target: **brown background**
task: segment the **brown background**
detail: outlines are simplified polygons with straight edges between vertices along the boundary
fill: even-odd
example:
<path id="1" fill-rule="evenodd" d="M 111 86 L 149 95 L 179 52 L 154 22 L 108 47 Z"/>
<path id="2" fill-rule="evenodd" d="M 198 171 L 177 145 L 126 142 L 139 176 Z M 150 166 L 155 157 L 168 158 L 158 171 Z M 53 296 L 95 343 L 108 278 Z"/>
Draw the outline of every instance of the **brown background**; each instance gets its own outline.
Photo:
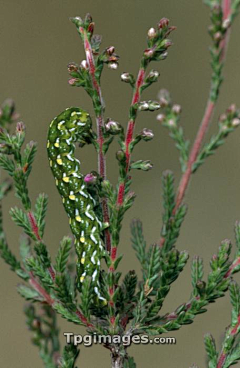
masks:
<path id="1" fill-rule="evenodd" d="M 167 60 L 152 66 L 161 71 L 160 81 L 145 93 L 145 98 L 156 98 L 158 89 L 164 87 L 172 91 L 173 99 L 183 106 L 182 123 L 187 137 L 193 139 L 202 116 L 208 94 L 210 73 L 208 48 L 209 40 L 206 30 L 209 23 L 208 9 L 198 0 L 121 0 L 43 1 L 31 0 L 0 0 L 0 43 L 1 47 L 0 62 L 1 77 L 0 100 L 11 97 L 15 100 L 22 119 L 27 124 L 27 140 L 38 141 L 38 153 L 29 185 L 32 199 L 40 192 L 46 192 L 50 196 L 45 238 L 52 255 L 56 253 L 60 239 L 69 232 L 69 226 L 49 169 L 46 152 L 46 138 L 49 121 L 68 106 L 80 106 L 92 112 L 91 102 L 83 90 L 69 87 L 67 83 L 68 76 L 66 67 L 69 61 L 80 62 L 84 56 L 80 40 L 73 25 L 68 21 L 68 17 L 78 15 L 83 16 L 90 11 L 96 24 L 96 32 L 102 34 L 104 47 L 114 45 L 121 58 L 118 71 L 105 70 L 102 79 L 102 88 L 107 107 L 106 114 L 126 125 L 131 92 L 128 86 L 120 82 L 120 72 L 127 71 L 136 74 L 140 56 L 145 46 L 146 31 L 164 16 L 169 17 L 172 24 L 178 27 L 173 36 L 174 45 L 171 49 Z M 186 200 L 190 207 L 178 244 L 179 249 L 187 249 L 191 256 L 198 254 L 205 259 L 205 270 L 209 269 L 209 260 L 223 238 L 234 238 L 233 228 L 235 220 L 240 219 L 240 130 L 237 130 L 218 151 L 216 156 L 210 158 L 194 177 Z M 136 131 L 140 131 L 144 126 L 153 129 L 156 137 L 153 142 L 139 145 L 134 154 L 134 159 L 150 159 L 155 165 L 151 172 L 133 172 L 133 187 L 137 194 L 136 203 L 126 216 L 122 232 L 120 252 L 125 254 L 121 269 L 125 271 L 139 267 L 130 245 L 129 221 L 134 217 L 139 217 L 143 220 L 146 238 L 149 244 L 159 238 L 161 218 L 161 172 L 169 168 L 175 172 L 177 181 L 180 175 L 177 152 L 165 129 L 156 122 L 155 114 L 143 113 L 138 118 Z M 203 343 L 203 333 L 212 332 L 219 346 L 224 329 L 230 321 L 230 305 L 228 295 L 209 307 L 207 313 L 196 317 L 194 324 L 169 335 L 177 337 L 177 344 L 173 346 L 133 346 L 129 353 L 135 356 L 138 367 L 187 367 L 194 362 L 205 367 L 205 353 Z M 1 260 L 0 279 L 0 313 L 1 323 L 0 366 L 6 368 L 39 368 L 43 366 L 36 348 L 30 345 L 30 335 L 25 326 L 25 318 L 22 312 L 24 302 L 16 291 L 18 279 Z M 209 133 L 216 131 L 216 117 L 233 102 L 240 104 L 240 43 L 239 39 L 240 21 L 238 17 L 233 28 L 225 72 L 226 80 L 219 100 L 217 112 Z M 162 311 L 172 311 L 180 304 L 188 299 L 191 290 L 190 263 L 173 286 Z M 78 367 L 110 367 L 108 352 L 99 345 L 92 348 L 82 348 Z M 12 250 L 17 253 L 17 243 L 20 232 L 9 218 L 8 209 L 18 202 L 11 194 L 4 203 L 5 227 Z M 84 172 L 96 169 L 96 158 L 92 148 L 88 147 L 80 152 Z M 116 145 L 110 149 L 108 157 L 108 177 L 116 183 L 117 169 L 114 153 L 117 149 Z M 84 331 L 60 320 L 62 331 Z"/>

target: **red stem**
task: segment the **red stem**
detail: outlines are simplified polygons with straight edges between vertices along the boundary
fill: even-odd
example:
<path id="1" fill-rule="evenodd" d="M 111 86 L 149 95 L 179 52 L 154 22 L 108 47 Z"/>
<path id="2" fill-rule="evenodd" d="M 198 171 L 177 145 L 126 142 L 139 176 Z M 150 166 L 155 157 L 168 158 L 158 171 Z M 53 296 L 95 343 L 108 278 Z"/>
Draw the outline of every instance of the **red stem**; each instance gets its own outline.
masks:
<path id="1" fill-rule="evenodd" d="M 41 238 L 39 234 L 39 230 L 34 216 L 32 212 L 30 210 L 27 215 L 28 215 L 28 217 L 32 230 L 36 237 L 38 241 L 41 241 Z"/>
<path id="2" fill-rule="evenodd" d="M 125 155 L 126 153 L 126 173 L 129 171 L 130 157 L 129 147 L 132 141 L 134 130 L 135 124 L 135 120 L 133 119 L 129 119 L 127 130 L 125 142 L 126 150 Z M 140 89 L 143 84 L 145 75 L 145 69 L 140 67 L 139 71 L 135 86 L 135 92 L 134 92 L 132 100 L 131 105 L 132 106 L 140 101 Z M 118 206 L 121 206 L 123 202 L 124 198 L 125 185 L 125 181 L 122 181 L 119 186 L 118 197 L 117 202 Z"/>
<path id="3" fill-rule="evenodd" d="M 208 128 L 214 111 L 215 105 L 215 103 L 211 101 L 208 101 L 207 107 L 201 124 L 198 132 L 187 164 L 187 168 L 182 177 L 180 183 L 177 195 L 176 204 L 175 209 L 174 207 L 173 214 L 174 214 L 181 204 L 188 186 L 192 172 L 192 166 L 194 163 L 201 148 L 202 142 L 204 138 Z"/>
<path id="4" fill-rule="evenodd" d="M 30 277 L 29 284 L 44 298 L 45 302 L 51 306 L 52 307 L 55 302 L 55 300 L 51 298 L 51 297 L 47 292 L 38 282 L 35 278 L 33 272 L 31 272 L 29 273 Z M 90 323 L 88 321 L 84 316 L 78 309 L 76 312 L 77 317 L 78 316 L 82 323 L 88 327 L 95 327 Z"/>
<path id="5" fill-rule="evenodd" d="M 203 140 L 206 134 L 212 118 L 215 108 L 216 102 L 212 102 L 209 98 L 207 105 L 204 116 L 199 129 L 188 160 L 187 167 L 186 171 L 184 173 L 181 178 L 177 194 L 176 203 L 175 207 L 173 211 L 173 216 L 181 204 L 183 200 L 191 178 L 192 172 L 192 166 L 194 163 L 201 148 Z M 226 55 L 227 46 L 228 46 L 230 30 L 228 30 L 226 34 L 220 45 L 220 49 L 222 50 L 221 61 L 222 62 Z M 223 10 L 223 21 L 229 17 L 231 10 L 231 0 L 223 0 L 222 4 Z M 160 247 L 162 247 L 166 239 L 161 238 L 160 243 Z"/>
<path id="6" fill-rule="evenodd" d="M 30 274 L 30 280 L 29 282 L 34 289 L 41 295 L 42 295 L 46 302 L 51 306 L 54 304 L 54 301 L 44 288 L 40 285 L 34 277 L 33 273 L 31 271 Z"/>
<path id="7" fill-rule="evenodd" d="M 105 157 L 103 151 L 104 138 L 103 135 L 103 127 L 104 121 L 103 117 L 104 103 L 102 97 L 101 88 L 95 76 L 95 64 L 92 49 L 86 32 L 81 26 L 79 30 L 81 32 L 84 38 L 84 46 L 86 57 L 87 64 L 89 68 L 89 72 L 92 79 L 92 83 L 93 87 L 97 93 L 101 107 L 101 113 L 96 116 L 96 120 L 98 140 L 99 147 L 98 158 L 98 170 L 100 175 L 104 180 L 106 177 L 106 164 Z M 108 207 L 107 198 L 103 198 L 102 203 L 103 219 L 105 223 L 109 223 L 110 219 L 109 218 L 109 212 Z M 109 253 L 111 249 L 111 237 L 109 229 L 105 229 L 105 236 L 106 248 Z"/>
<path id="8" fill-rule="evenodd" d="M 27 215 L 33 232 L 35 235 L 38 241 L 43 241 L 39 233 L 39 229 L 33 213 L 31 212 L 33 211 L 29 211 Z M 52 266 L 50 264 L 50 267 L 48 269 L 50 276 L 53 281 L 55 280 L 55 272 Z"/>

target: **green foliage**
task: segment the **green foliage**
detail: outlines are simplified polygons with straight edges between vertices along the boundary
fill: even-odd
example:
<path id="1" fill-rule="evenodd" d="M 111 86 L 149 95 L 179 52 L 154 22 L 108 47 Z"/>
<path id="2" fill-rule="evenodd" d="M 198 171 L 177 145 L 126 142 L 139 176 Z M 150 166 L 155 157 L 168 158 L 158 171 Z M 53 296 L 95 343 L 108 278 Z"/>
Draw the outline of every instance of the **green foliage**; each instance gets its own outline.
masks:
<path id="1" fill-rule="evenodd" d="M 23 297 L 28 301 L 43 301 L 43 300 L 39 295 L 36 290 L 32 289 L 33 288 L 28 287 L 25 285 L 19 285 L 17 291 L 18 289 L 19 294 Z"/>
<path id="2" fill-rule="evenodd" d="M 213 155 L 218 147 L 224 144 L 225 138 L 239 126 L 240 122 L 240 111 L 236 109 L 235 105 L 231 105 L 226 112 L 227 113 L 220 116 L 219 123 L 219 130 L 217 134 L 212 136 L 209 143 L 206 143 L 199 154 L 192 168 L 193 174 L 203 163 L 209 156 Z"/>
<path id="3" fill-rule="evenodd" d="M 25 234 L 34 239 L 34 240 L 36 239 L 34 234 L 33 233 L 27 216 L 26 213 L 23 212 L 23 210 L 18 208 L 19 207 L 15 207 L 10 209 L 10 216 L 17 226 L 19 226 L 24 229 Z"/>
<path id="4" fill-rule="evenodd" d="M 25 307 L 25 312 L 27 325 L 29 329 L 33 334 L 32 342 L 39 348 L 39 354 L 43 361 L 45 368 L 58 368 L 58 360 L 60 357 L 59 330 L 58 331 L 56 320 L 56 315 L 54 311 L 48 306 L 43 306 L 39 312 L 37 313 L 36 309 L 32 304 Z"/>
<path id="5" fill-rule="evenodd" d="M 179 105 L 173 104 L 170 95 L 168 91 L 163 89 L 159 92 L 158 96 L 160 104 L 163 107 L 160 114 L 157 116 L 157 120 L 165 127 L 169 130 L 169 134 L 175 143 L 176 148 L 179 150 L 180 156 L 179 158 L 181 166 L 182 172 L 185 172 L 189 156 L 189 146 L 190 142 L 184 138 L 184 134 L 183 129 L 179 124 L 181 111 L 181 106 Z"/>
<path id="6" fill-rule="evenodd" d="M 224 295 L 229 288 L 232 307 L 231 326 L 227 327 L 221 353 L 217 352 L 213 337 L 209 334 L 204 336 L 209 368 L 226 368 L 240 360 L 239 338 L 240 310 L 240 287 L 231 280 L 232 273 L 240 271 L 240 225 L 236 222 L 235 233 L 237 250 L 234 259 L 230 260 L 232 244 L 227 240 L 222 242 L 217 253 L 211 258 L 209 274 L 204 278 L 202 259 L 197 256 L 193 258 L 191 275 L 192 281 L 192 291 L 188 300 L 172 312 L 161 315 L 161 309 L 173 283 L 183 270 L 189 257 L 187 251 L 178 251 L 177 243 L 187 210 L 181 195 L 181 186 L 175 191 L 173 172 L 168 170 L 163 173 L 162 181 L 163 191 L 163 208 L 161 240 L 149 246 L 144 238 L 141 220 L 134 220 L 131 225 L 131 242 L 141 266 L 142 276 L 138 279 L 135 271 L 131 270 L 121 279 L 122 273 L 117 270 L 123 257 L 117 253 L 124 216 L 135 200 L 135 193 L 131 191 L 132 180 L 129 174 L 131 169 L 150 170 L 153 166 L 149 160 L 142 159 L 132 160 L 133 150 L 138 143 L 151 141 L 154 136 L 152 130 L 145 128 L 134 136 L 134 129 L 138 113 L 142 111 L 155 111 L 162 108 L 157 118 L 167 128 L 179 152 L 183 179 L 193 174 L 216 149 L 225 142 L 226 137 L 240 124 L 240 113 L 233 104 L 220 118 L 218 132 L 193 156 L 189 151 L 189 142 L 184 137 L 183 129 L 180 125 L 181 106 L 172 103 L 170 95 L 166 90 L 161 90 L 157 101 L 141 99 L 143 91 L 158 80 L 159 74 L 156 70 L 147 71 L 150 62 L 164 60 L 172 43 L 168 37 L 174 29 L 166 18 L 161 19 L 156 28 L 148 30 L 147 49 L 143 52 L 137 77 L 129 73 L 123 73 L 121 79 L 132 87 L 133 96 L 129 111 L 129 123 L 127 131 L 118 123 L 109 118 L 104 118 L 105 107 L 102 97 L 100 81 L 104 65 L 116 70 L 119 60 L 113 46 L 100 51 L 101 37 L 93 34 L 94 25 L 91 17 L 88 13 L 83 21 L 80 17 L 71 18 L 84 44 L 87 62 L 69 63 L 70 85 L 83 87 L 92 100 L 97 122 L 98 134 L 92 131 L 90 122 L 87 130 L 76 135 L 69 129 L 62 130 L 56 125 L 50 130 L 48 150 L 53 172 L 67 204 L 73 230 L 79 229 L 76 225 L 84 219 L 83 235 L 77 232 L 75 250 L 70 237 L 64 237 L 58 249 L 54 267 L 44 238 L 45 221 L 48 199 L 45 194 L 38 194 L 34 208 L 28 192 L 28 182 L 37 149 L 36 142 L 25 143 L 25 126 L 18 122 L 14 134 L 10 128 L 15 120 L 14 104 L 8 100 L 0 109 L 0 166 L 8 175 L 11 181 L 4 179 L 0 185 L 0 201 L 12 187 L 23 208 L 13 207 L 10 212 L 13 221 L 26 235 L 19 240 L 21 263 L 9 248 L 2 227 L 2 215 L 0 211 L 0 253 L 2 258 L 25 283 L 18 286 L 18 293 L 31 303 L 25 310 L 28 326 L 33 335 L 33 342 L 39 349 L 45 368 L 74 368 L 79 352 L 73 345 L 67 345 L 61 355 L 56 320 L 57 313 L 70 322 L 85 327 L 90 334 L 124 334 L 133 335 L 145 333 L 152 335 L 160 334 L 179 329 L 184 325 L 192 323 L 196 315 L 206 312 L 208 305 Z M 215 105 L 223 78 L 222 72 L 224 60 L 223 42 L 240 6 L 240 0 L 232 0 L 229 19 L 224 19 L 220 1 L 205 0 L 211 11 L 211 25 L 209 30 L 213 43 L 211 54 L 212 77 L 209 103 Z M 67 164 L 63 162 L 73 147 L 68 137 L 76 139 L 81 146 L 92 143 L 99 156 L 99 173 L 92 172 L 84 177 L 75 169 L 72 183 L 63 180 L 64 170 L 71 166 L 71 158 L 67 158 Z M 86 260 L 79 248 L 89 252 L 85 243 L 95 246 L 96 235 L 106 249 L 103 253 L 107 269 L 101 268 L 97 259 L 90 257 L 89 263 L 94 271 L 99 269 L 97 282 L 89 275 L 79 271 Z M 120 148 L 116 154 L 119 167 L 119 178 L 115 187 L 105 177 L 105 155 L 114 139 L 116 135 Z M 122 360 L 121 368 L 137 368 L 133 358 L 127 356 L 126 346 L 106 345 L 112 355 L 112 362 Z M 77 183 L 82 185 L 91 199 L 91 211 L 83 200 L 76 214 L 72 202 L 77 198 L 69 192 L 69 186 Z M 67 134 L 60 146 L 55 133 Z M 78 251 L 77 273 L 75 269 L 75 255 L 73 251 Z M 97 230 L 89 223 L 94 215 Z M 67 111 L 83 114 L 83 109 Z M 85 125 L 83 116 L 77 123 Z M 61 152 L 60 161 L 55 152 Z M 73 116 L 66 124 L 73 123 Z"/>
<path id="7" fill-rule="evenodd" d="M 62 357 L 60 361 L 61 361 L 61 367 L 64 368 L 76 368 L 75 365 L 77 358 L 79 354 L 79 350 L 73 345 L 68 345 L 64 347 L 64 349 Z"/>
<path id="8" fill-rule="evenodd" d="M 56 259 L 56 264 L 55 268 L 57 272 L 63 273 L 66 269 L 68 259 L 70 254 L 71 248 L 72 239 L 68 237 L 64 237 L 60 244 L 60 245 Z"/>
<path id="9" fill-rule="evenodd" d="M 48 197 L 44 194 L 39 194 L 39 195 L 36 202 L 35 209 L 35 213 L 34 213 L 38 229 L 39 229 L 39 235 L 43 237 L 45 225 L 45 219 L 47 208 L 48 201 Z"/>
<path id="10" fill-rule="evenodd" d="M 136 368 L 136 363 L 135 363 L 133 358 L 131 357 L 126 357 L 128 358 L 124 360 L 124 363 L 123 368 Z"/>
<path id="11" fill-rule="evenodd" d="M 0 254 L 4 261 L 10 266 L 11 270 L 17 273 L 19 277 L 23 278 L 25 280 L 29 278 L 29 277 L 23 269 L 20 263 L 15 256 L 11 251 L 8 246 L 8 245 L 5 240 L 6 239 L 0 238 Z"/>
<path id="12" fill-rule="evenodd" d="M 211 334 L 206 334 L 204 338 L 205 346 L 206 351 L 208 356 L 208 366 L 209 368 L 213 368 L 217 366 L 217 362 L 218 354 L 217 354 L 215 342 Z"/>
<path id="13" fill-rule="evenodd" d="M 141 265 L 144 279 L 146 278 L 147 266 L 147 259 L 146 246 L 146 242 L 143 235 L 143 231 L 142 222 L 139 220 L 133 220 L 131 223 L 131 233 L 132 235 L 131 240 L 132 246 L 136 253 L 138 259 Z"/>

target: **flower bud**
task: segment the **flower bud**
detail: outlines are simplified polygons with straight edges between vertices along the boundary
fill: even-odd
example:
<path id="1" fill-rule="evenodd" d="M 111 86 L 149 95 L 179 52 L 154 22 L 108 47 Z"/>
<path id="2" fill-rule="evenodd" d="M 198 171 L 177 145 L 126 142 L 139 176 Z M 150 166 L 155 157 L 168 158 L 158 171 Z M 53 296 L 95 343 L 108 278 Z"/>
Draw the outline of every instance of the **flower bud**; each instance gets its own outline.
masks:
<path id="1" fill-rule="evenodd" d="M 148 38 L 152 39 L 153 38 L 155 37 L 157 33 L 156 32 L 156 31 L 153 27 L 149 29 L 148 32 Z"/>
<path id="2" fill-rule="evenodd" d="M 141 165 L 140 169 L 144 171 L 148 171 L 152 169 L 153 167 L 152 163 L 148 160 L 144 161 L 143 161 Z"/>
<path id="3" fill-rule="evenodd" d="M 161 60 L 165 60 L 167 58 L 168 54 L 168 52 L 166 51 L 160 55 L 158 59 Z"/>
<path id="4" fill-rule="evenodd" d="M 95 24 L 96 23 L 92 22 L 88 25 L 87 32 L 88 32 L 92 35 L 94 31 L 94 28 Z"/>
<path id="5" fill-rule="evenodd" d="M 25 126 L 23 122 L 18 122 L 16 128 L 16 133 L 19 134 L 23 133 L 25 130 Z"/>
<path id="6" fill-rule="evenodd" d="M 140 102 L 138 106 L 138 110 L 141 111 L 145 111 L 149 110 L 149 104 L 145 101 L 141 102 Z"/>
<path id="7" fill-rule="evenodd" d="M 32 327 L 35 329 L 39 329 L 41 325 L 40 321 L 38 319 L 34 319 L 32 322 Z"/>
<path id="8" fill-rule="evenodd" d="M 160 109 L 161 106 L 160 106 L 159 102 L 155 101 L 148 101 L 149 106 L 149 110 L 152 111 L 154 111 Z"/>
<path id="9" fill-rule="evenodd" d="M 168 39 L 165 39 L 162 43 L 162 44 L 165 48 L 166 49 L 173 45 L 172 41 Z"/>
<path id="10" fill-rule="evenodd" d="M 121 80 L 128 83 L 130 80 L 130 74 L 128 73 L 124 73 L 122 74 L 121 75 Z"/>
<path id="11" fill-rule="evenodd" d="M 230 114 L 234 114 L 236 111 L 236 106 L 237 105 L 234 104 L 230 105 L 231 106 L 227 109 L 227 113 Z"/>
<path id="12" fill-rule="evenodd" d="M 204 281 L 200 280 L 199 279 L 196 283 L 196 287 L 199 293 L 202 294 L 204 292 L 206 285 L 206 283 Z"/>
<path id="13" fill-rule="evenodd" d="M 88 65 L 86 60 L 82 60 L 80 64 L 80 68 L 86 70 L 88 69 Z"/>
<path id="14" fill-rule="evenodd" d="M 180 105 L 176 104 L 174 106 L 173 104 L 172 111 L 173 113 L 177 115 L 179 115 L 181 113 L 181 109 L 182 110 Z"/>
<path id="15" fill-rule="evenodd" d="M 222 28 L 225 30 L 229 28 L 231 24 L 231 20 L 228 18 L 227 18 L 223 21 L 222 26 Z"/>
<path id="16" fill-rule="evenodd" d="M 170 103 L 171 101 L 169 92 L 165 89 L 161 89 L 158 94 L 159 102 L 162 108 L 163 107 L 167 107 Z"/>
<path id="17" fill-rule="evenodd" d="M 116 62 L 110 62 L 109 64 L 108 62 L 108 67 L 113 70 L 116 70 L 118 67 L 118 63 Z"/>
<path id="18" fill-rule="evenodd" d="M 122 74 L 121 75 L 121 80 L 126 83 L 134 84 L 135 80 L 132 74 L 131 74 L 127 72 L 126 72 Z"/>
<path id="19" fill-rule="evenodd" d="M 175 121 L 172 119 L 170 119 L 167 123 L 169 127 L 175 127 L 176 125 Z"/>
<path id="20" fill-rule="evenodd" d="M 154 70 L 151 70 L 148 75 L 146 79 L 146 82 L 156 82 L 159 76 L 159 72 Z"/>
<path id="21" fill-rule="evenodd" d="M 169 19 L 165 18 L 163 18 L 159 21 L 158 26 L 158 28 L 161 29 L 166 29 L 168 27 L 169 23 Z"/>
<path id="22" fill-rule="evenodd" d="M 83 19 L 82 21 L 81 17 L 77 16 L 78 17 L 71 17 L 70 20 L 71 21 L 78 27 L 82 26 L 83 24 Z"/>
<path id="23" fill-rule="evenodd" d="M 122 163 L 123 162 L 125 162 L 126 158 L 125 154 L 122 150 L 118 150 L 116 153 L 116 157 L 118 161 Z"/>
<path id="24" fill-rule="evenodd" d="M 109 56 L 110 56 L 114 53 L 115 49 L 115 47 L 113 46 L 111 46 L 107 48 L 106 51 Z"/>
<path id="25" fill-rule="evenodd" d="M 145 141 L 149 141 L 153 139 L 154 138 L 154 134 L 152 130 L 145 128 L 144 128 L 140 134 L 143 140 Z"/>
<path id="26" fill-rule="evenodd" d="M 106 131 L 111 134 L 114 135 L 118 134 L 122 131 L 122 127 L 121 126 L 118 122 L 111 120 L 110 120 L 106 122 L 105 127 Z"/>
<path id="27" fill-rule="evenodd" d="M 144 53 L 144 57 L 145 56 L 148 58 L 152 57 L 154 54 L 154 50 L 151 48 L 147 48 L 149 49 L 145 49 Z"/>
<path id="28" fill-rule="evenodd" d="M 239 118 L 235 118 L 234 120 L 233 118 L 232 125 L 234 127 L 235 127 L 239 126 L 240 122 L 240 119 Z"/>
<path id="29" fill-rule="evenodd" d="M 142 160 L 137 160 L 139 161 L 132 162 L 131 165 L 131 169 L 136 169 L 145 171 L 149 171 L 153 166 L 149 160 L 144 161 Z"/>
<path id="30" fill-rule="evenodd" d="M 68 65 L 68 72 L 70 73 L 79 71 L 78 70 L 78 65 L 76 63 L 72 62 L 71 61 Z"/>
<path id="31" fill-rule="evenodd" d="M 91 173 L 87 174 L 84 178 L 84 182 L 89 185 L 92 185 L 96 183 L 98 176 L 96 172 L 92 171 Z"/>
<path id="32" fill-rule="evenodd" d="M 222 35 L 221 32 L 216 32 L 213 37 L 216 42 L 218 42 L 222 39 Z"/>
<path id="33" fill-rule="evenodd" d="M 226 125 L 222 125 L 221 127 L 221 131 L 224 132 L 228 130 L 228 126 Z"/>
<path id="34" fill-rule="evenodd" d="M 90 13 L 87 13 L 84 20 L 86 24 L 90 24 L 92 21 L 92 17 Z"/>
<path id="35" fill-rule="evenodd" d="M 79 80 L 76 78 L 72 78 L 68 80 L 69 85 L 74 86 L 77 84 L 75 83 Z"/>
<path id="36" fill-rule="evenodd" d="M 227 115 L 225 114 L 221 114 L 219 118 L 219 121 L 222 122 L 226 121 L 227 119 Z"/>
<path id="37" fill-rule="evenodd" d="M 113 188 L 111 188 L 111 183 L 107 180 L 105 180 L 101 182 L 101 187 L 102 185 L 103 190 L 108 191 L 109 191 Z"/>
<path id="38" fill-rule="evenodd" d="M 157 119 L 161 124 L 165 119 L 165 115 L 160 113 L 161 114 L 158 114 L 156 118 L 157 118 Z"/>

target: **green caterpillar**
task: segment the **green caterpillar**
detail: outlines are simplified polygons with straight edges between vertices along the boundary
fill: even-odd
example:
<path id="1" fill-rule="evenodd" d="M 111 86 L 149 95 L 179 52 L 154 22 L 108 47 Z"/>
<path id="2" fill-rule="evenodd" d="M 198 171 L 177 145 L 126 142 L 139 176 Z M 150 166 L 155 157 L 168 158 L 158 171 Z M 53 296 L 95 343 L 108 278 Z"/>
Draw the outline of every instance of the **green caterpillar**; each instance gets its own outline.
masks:
<path id="1" fill-rule="evenodd" d="M 100 267 L 100 260 L 103 255 L 103 248 L 100 235 L 103 225 L 94 212 L 95 201 L 88 191 L 85 184 L 83 174 L 80 173 L 80 161 L 74 157 L 75 145 L 76 142 L 86 142 L 92 134 L 91 128 L 92 126 L 91 118 L 87 112 L 79 108 L 68 108 L 52 120 L 49 129 L 47 147 L 50 166 L 55 179 L 58 190 L 62 198 L 64 207 L 69 217 L 69 221 L 71 229 L 75 237 L 76 252 L 78 257 L 77 268 L 78 285 L 81 289 L 81 284 L 86 276 L 91 276 L 94 284 L 94 289 L 99 299 L 105 299 L 100 296 L 98 288 L 98 279 Z"/>

